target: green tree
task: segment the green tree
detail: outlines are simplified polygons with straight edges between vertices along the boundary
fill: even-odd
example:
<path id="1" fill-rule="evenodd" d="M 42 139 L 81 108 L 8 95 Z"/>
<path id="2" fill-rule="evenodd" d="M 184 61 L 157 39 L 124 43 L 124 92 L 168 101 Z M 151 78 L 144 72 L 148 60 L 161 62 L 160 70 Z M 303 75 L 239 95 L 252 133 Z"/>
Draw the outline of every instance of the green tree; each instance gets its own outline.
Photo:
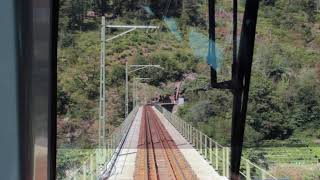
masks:
<path id="1" fill-rule="evenodd" d="M 291 113 L 297 127 L 306 126 L 306 125 L 317 126 L 320 124 L 318 120 L 320 119 L 320 86 L 317 82 L 317 78 L 316 76 L 315 69 L 309 69 L 301 72 L 297 80 L 295 85 L 293 86 L 294 90 L 292 95 L 291 93 L 291 97 L 293 100 L 293 112 Z"/>
<path id="2" fill-rule="evenodd" d="M 273 89 L 274 88 L 272 82 L 265 77 L 260 74 L 254 73 L 252 79 L 250 96 L 249 101 L 248 118 L 248 122 L 251 127 L 257 131 L 263 134 L 265 139 L 273 139 L 278 138 L 283 139 L 288 138 L 292 134 L 293 130 L 291 125 L 287 118 L 284 117 L 284 113 L 277 102 Z"/>
<path id="3" fill-rule="evenodd" d="M 64 91 L 63 90 L 59 83 L 58 82 L 57 95 L 57 113 L 58 115 L 62 115 L 66 114 L 69 110 L 70 106 L 70 96 Z"/>
<path id="4" fill-rule="evenodd" d="M 191 0 L 186 0 L 183 2 L 184 4 L 183 14 L 182 15 L 186 22 L 183 22 L 190 26 L 200 26 L 200 27 L 205 25 L 206 23 L 205 18 L 204 20 L 203 15 L 201 11 L 202 4 L 201 4 L 198 2 Z"/>
<path id="5" fill-rule="evenodd" d="M 316 10 L 317 3 L 316 0 L 306 0 L 302 1 L 303 5 L 303 9 L 304 11 L 308 16 L 308 20 L 309 22 L 313 22 L 313 23 L 315 22 Z"/>

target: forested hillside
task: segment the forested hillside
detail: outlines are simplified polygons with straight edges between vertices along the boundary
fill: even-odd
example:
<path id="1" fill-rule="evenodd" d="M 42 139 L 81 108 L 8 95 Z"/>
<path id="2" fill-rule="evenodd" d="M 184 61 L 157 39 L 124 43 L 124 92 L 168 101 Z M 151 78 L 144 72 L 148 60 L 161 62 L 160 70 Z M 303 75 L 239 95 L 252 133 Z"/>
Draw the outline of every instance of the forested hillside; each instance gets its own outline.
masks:
<path id="1" fill-rule="evenodd" d="M 159 71 L 144 70 L 135 76 L 151 77 L 148 87 L 153 88 L 154 94 L 150 94 L 148 98 L 160 94 L 169 94 L 174 91 L 173 82 L 182 82 L 181 94 L 185 99 L 185 104 L 177 108 L 178 115 L 200 129 L 206 134 L 224 145 L 230 144 L 232 97 L 231 92 L 209 89 L 209 68 L 206 62 L 208 38 L 207 15 L 207 2 L 203 0 L 93 0 L 60 0 L 58 63 L 58 147 L 63 148 L 94 148 L 97 144 L 97 130 L 99 86 L 100 30 L 101 15 L 105 15 L 108 24 L 131 24 L 160 26 L 159 30 L 137 30 L 107 43 L 106 51 L 107 73 L 107 118 L 109 131 L 121 123 L 124 117 L 124 100 L 125 60 L 132 64 L 160 64 L 165 70 Z M 319 0 L 262 0 L 260 6 L 257 29 L 251 86 L 245 137 L 245 145 L 248 149 L 272 147 L 316 147 L 320 145 L 320 10 Z M 231 75 L 232 46 L 231 42 L 232 28 L 232 0 L 217 1 L 216 10 L 217 21 L 216 25 L 219 62 L 218 71 L 219 79 L 229 79 Z M 240 31 L 244 1 L 240 1 L 238 25 Z M 108 29 L 107 38 L 124 31 L 117 29 Z M 261 152 L 251 154 L 253 158 L 267 156 Z M 259 164 L 268 163 L 268 158 Z M 320 157 L 317 151 L 314 158 Z"/>

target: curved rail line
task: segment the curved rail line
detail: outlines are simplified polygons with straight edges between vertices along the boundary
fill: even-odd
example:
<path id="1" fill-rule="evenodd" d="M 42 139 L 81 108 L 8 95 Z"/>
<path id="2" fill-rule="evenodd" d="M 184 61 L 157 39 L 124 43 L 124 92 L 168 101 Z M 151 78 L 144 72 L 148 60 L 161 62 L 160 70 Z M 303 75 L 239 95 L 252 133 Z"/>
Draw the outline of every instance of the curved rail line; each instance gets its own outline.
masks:
<path id="1" fill-rule="evenodd" d="M 184 158 L 177 146 L 151 107 L 152 106 L 145 106 L 143 109 L 141 128 L 139 138 L 138 151 L 134 179 L 139 180 L 143 179 L 148 180 L 172 179 L 173 180 L 191 180 L 198 179 L 187 162 Z"/>

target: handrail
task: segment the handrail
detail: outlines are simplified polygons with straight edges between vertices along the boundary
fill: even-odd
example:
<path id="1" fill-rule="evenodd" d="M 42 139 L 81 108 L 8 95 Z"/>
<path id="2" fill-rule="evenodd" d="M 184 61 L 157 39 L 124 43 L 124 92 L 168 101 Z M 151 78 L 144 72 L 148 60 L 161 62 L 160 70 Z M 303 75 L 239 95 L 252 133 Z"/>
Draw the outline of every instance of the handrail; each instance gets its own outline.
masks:
<path id="1" fill-rule="evenodd" d="M 185 137 L 187 141 L 189 141 L 191 145 L 193 145 L 195 149 L 199 151 L 199 152 L 213 167 L 216 170 L 223 176 L 229 177 L 230 173 L 229 171 L 230 165 L 229 158 L 230 152 L 230 148 L 223 146 L 194 127 L 169 111 L 157 104 L 155 106 L 157 110 L 159 110 L 170 123 L 179 131 L 181 135 Z M 260 177 L 262 180 L 268 178 L 268 179 L 277 180 L 277 178 L 264 169 L 255 164 L 246 158 L 242 157 L 242 164 L 241 162 L 240 174 L 247 180 L 256 179 L 254 178 Z M 241 170 L 244 169 L 244 172 Z"/>
<path id="2" fill-rule="evenodd" d="M 89 179 L 91 180 L 98 179 L 102 176 L 104 172 L 108 172 L 112 167 L 113 161 L 115 161 L 124 139 L 129 131 L 132 123 L 138 111 L 139 107 L 137 105 L 129 114 L 125 120 L 111 133 L 109 134 L 107 139 L 106 146 L 102 149 L 95 149 L 95 152 L 90 154 L 87 159 L 83 162 L 81 166 L 72 171 L 67 177 L 66 179 L 72 180 L 83 179 Z"/>
<path id="3" fill-rule="evenodd" d="M 132 115 L 132 113 L 131 112 L 128 116 L 130 120 L 128 121 L 127 122 L 125 130 L 121 133 L 121 131 L 120 134 L 122 134 L 122 138 L 120 138 L 119 142 L 117 147 L 113 153 L 112 157 L 107 164 L 107 165 L 103 171 L 99 176 L 99 179 L 107 179 L 110 175 L 111 171 L 113 168 L 119 155 L 125 141 L 125 138 L 126 140 L 130 128 L 133 122 L 135 116 L 131 117 Z M 121 128 L 120 131 L 124 129 Z M 134 115 L 137 113 L 134 111 L 135 112 Z M 137 108 L 136 110 L 138 110 Z"/>

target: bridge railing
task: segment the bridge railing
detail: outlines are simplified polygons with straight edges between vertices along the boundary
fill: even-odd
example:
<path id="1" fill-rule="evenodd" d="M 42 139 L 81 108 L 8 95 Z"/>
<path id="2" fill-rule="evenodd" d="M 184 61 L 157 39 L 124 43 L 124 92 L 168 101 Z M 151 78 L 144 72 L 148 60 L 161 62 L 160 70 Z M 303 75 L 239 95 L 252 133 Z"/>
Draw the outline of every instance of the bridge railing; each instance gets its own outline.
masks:
<path id="1" fill-rule="evenodd" d="M 199 152 L 213 167 L 217 171 L 223 176 L 230 177 L 229 166 L 230 168 L 230 148 L 222 146 L 211 138 L 180 118 L 159 105 L 154 106 L 161 112 L 164 116 L 181 134 L 188 141 L 193 145 L 195 149 L 199 151 Z M 240 172 L 243 178 L 247 180 L 255 179 L 264 180 L 266 179 L 271 180 L 276 180 L 277 178 L 272 175 L 264 169 L 253 163 L 249 160 L 243 157 L 242 158 Z"/>
<path id="2" fill-rule="evenodd" d="M 103 149 L 95 149 L 94 153 L 90 154 L 86 160 L 80 165 L 78 169 L 73 170 L 67 174 L 67 179 L 74 180 L 85 180 L 89 179 L 90 180 L 99 179 L 99 177 L 104 176 L 108 174 L 112 168 L 121 149 L 121 147 L 125 139 L 139 108 L 140 107 L 135 107 L 130 113 L 120 126 L 117 127 L 113 132 L 108 135 L 106 142 Z"/>

